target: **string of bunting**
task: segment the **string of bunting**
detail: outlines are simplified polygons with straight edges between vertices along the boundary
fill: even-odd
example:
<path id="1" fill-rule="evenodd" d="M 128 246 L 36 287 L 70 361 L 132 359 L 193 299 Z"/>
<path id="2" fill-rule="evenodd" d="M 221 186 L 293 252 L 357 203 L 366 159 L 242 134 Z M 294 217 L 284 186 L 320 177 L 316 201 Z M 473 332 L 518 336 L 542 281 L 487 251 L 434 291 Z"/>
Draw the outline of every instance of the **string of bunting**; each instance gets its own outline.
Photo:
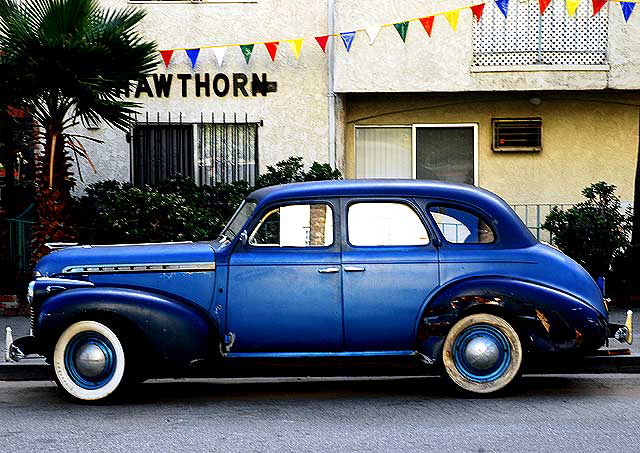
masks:
<path id="1" fill-rule="evenodd" d="M 429 37 L 431 37 L 436 16 L 441 16 L 445 18 L 453 31 L 456 31 L 460 13 L 465 10 L 470 10 L 475 20 L 479 22 L 483 14 L 486 3 L 484 2 L 432 14 L 424 17 L 407 19 L 399 22 L 368 26 L 364 28 L 345 32 L 322 35 L 313 37 L 322 51 L 326 54 L 329 38 L 340 38 L 347 52 L 350 52 L 357 33 L 365 33 L 369 39 L 369 43 L 373 45 L 382 27 L 394 27 L 402 41 L 406 42 L 407 35 L 410 23 L 419 22 Z M 218 65 L 222 66 L 228 48 L 235 47 L 239 48 L 247 64 L 249 64 L 256 46 L 264 45 L 272 61 L 275 61 L 280 44 L 284 42 L 289 45 L 296 60 L 300 58 L 303 44 L 306 38 L 293 38 L 284 40 L 210 46 L 203 46 L 195 48 L 179 48 L 159 51 L 164 64 L 168 68 L 176 51 L 185 51 L 193 69 L 195 69 L 201 49 L 212 49 Z M 626 23 L 628 21 L 636 5 L 636 1 L 610 0 L 591 0 L 593 10 L 591 18 L 598 14 L 607 2 L 619 3 Z M 509 0 L 493 0 L 492 2 L 507 19 L 509 9 Z M 574 16 L 581 0 L 565 0 L 566 9 L 569 16 Z M 544 14 L 552 0 L 538 0 L 541 15 Z"/>

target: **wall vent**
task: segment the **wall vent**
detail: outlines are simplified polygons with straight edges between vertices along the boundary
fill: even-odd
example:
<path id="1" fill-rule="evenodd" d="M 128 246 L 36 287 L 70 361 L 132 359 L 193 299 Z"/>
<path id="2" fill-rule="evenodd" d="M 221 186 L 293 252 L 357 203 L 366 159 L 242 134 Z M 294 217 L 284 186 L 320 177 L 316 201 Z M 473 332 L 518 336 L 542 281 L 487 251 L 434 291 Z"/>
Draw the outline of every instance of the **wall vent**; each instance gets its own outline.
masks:
<path id="1" fill-rule="evenodd" d="M 542 149 L 542 118 L 518 118 L 516 119 L 493 119 L 493 151 L 498 152 L 540 152 Z"/>

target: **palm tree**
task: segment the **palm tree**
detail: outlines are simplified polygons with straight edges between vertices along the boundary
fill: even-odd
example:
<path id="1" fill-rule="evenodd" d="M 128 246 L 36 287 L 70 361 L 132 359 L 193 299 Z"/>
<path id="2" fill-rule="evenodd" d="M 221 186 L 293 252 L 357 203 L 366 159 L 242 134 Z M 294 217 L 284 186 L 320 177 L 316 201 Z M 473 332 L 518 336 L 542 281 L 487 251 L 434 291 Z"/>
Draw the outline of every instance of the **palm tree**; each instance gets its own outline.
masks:
<path id="1" fill-rule="evenodd" d="M 35 233 L 35 257 L 47 253 L 44 244 L 72 239 L 73 233 L 70 220 L 71 192 L 75 184 L 71 170 L 72 160 L 80 157 L 89 158 L 81 142 L 82 137 L 72 132 L 79 121 L 98 122 L 123 130 L 128 129 L 130 116 L 138 104 L 123 100 L 121 94 L 130 83 L 147 75 L 158 65 L 155 43 L 144 40 L 135 28 L 145 16 L 143 11 L 132 9 L 108 10 L 100 7 L 98 0 L 0 0 L 0 61 L 16 69 L 15 79 L 20 79 L 19 101 L 30 113 L 41 130 L 39 136 L 42 147 L 38 161 L 36 178 L 37 186 L 36 204 L 37 227 Z"/>

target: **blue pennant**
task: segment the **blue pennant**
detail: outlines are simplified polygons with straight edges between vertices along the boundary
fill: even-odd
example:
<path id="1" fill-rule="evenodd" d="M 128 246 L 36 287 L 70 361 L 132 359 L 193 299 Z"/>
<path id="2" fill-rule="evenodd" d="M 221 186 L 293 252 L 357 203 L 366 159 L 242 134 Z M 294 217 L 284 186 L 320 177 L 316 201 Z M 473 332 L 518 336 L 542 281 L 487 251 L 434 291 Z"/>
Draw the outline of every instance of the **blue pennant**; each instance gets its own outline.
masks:
<path id="1" fill-rule="evenodd" d="M 508 10 L 509 0 L 495 0 L 497 6 L 506 18 L 508 13 Z"/>
<path id="2" fill-rule="evenodd" d="M 349 32 L 341 33 L 340 35 L 347 51 L 348 52 L 349 52 L 355 37 L 356 33 L 354 30 L 353 32 Z"/>
<path id="3" fill-rule="evenodd" d="M 625 21 L 627 23 L 633 11 L 635 6 L 635 2 L 621 2 L 620 4 L 621 6 Z"/>
<path id="4" fill-rule="evenodd" d="M 197 48 L 195 49 L 186 49 L 186 52 L 190 60 L 192 65 L 192 69 L 195 69 L 200 50 L 201 49 Z"/>

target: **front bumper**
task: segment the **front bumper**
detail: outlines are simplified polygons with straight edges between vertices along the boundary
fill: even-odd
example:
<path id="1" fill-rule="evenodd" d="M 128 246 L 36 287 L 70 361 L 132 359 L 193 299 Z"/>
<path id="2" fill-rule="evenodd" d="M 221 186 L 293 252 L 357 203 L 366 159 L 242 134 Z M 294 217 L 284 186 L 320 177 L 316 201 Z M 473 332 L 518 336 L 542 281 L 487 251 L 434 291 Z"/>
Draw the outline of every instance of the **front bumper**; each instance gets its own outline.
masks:
<path id="1" fill-rule="evenodd" d="M 18 362 L 30 355 L 37 354 L 36 347 L 35 337 L 31 336 L 26 336 L 17 339 L 9 344 L 7 350 L 7 356 L 8 360 L 14 362 Z"/>

